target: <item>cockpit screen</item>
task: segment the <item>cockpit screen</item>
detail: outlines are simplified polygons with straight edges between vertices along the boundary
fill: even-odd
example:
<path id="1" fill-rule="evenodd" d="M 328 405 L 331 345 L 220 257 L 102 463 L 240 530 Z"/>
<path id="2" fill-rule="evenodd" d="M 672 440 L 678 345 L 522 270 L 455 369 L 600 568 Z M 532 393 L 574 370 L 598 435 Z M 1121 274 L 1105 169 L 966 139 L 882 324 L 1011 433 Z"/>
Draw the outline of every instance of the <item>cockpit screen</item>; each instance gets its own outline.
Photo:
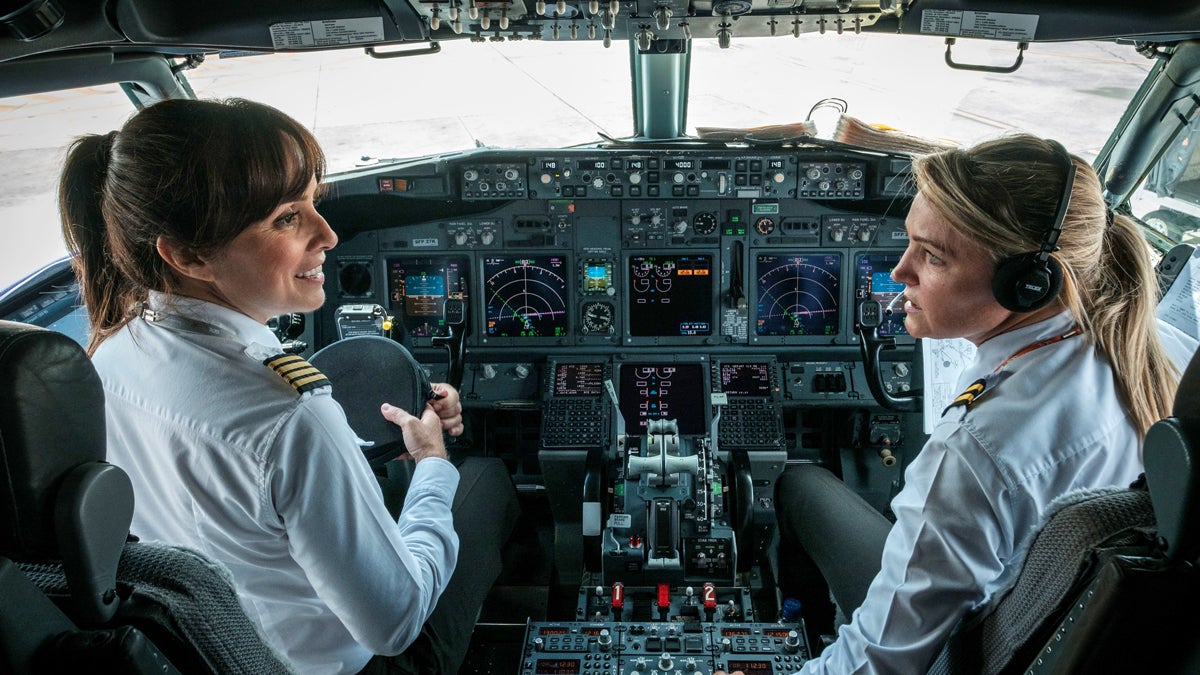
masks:
<path id="1" fill-rule="evenodd" d="M 630 434 L 645 435 L 649 419 L 676 419 L 679 433 L 685 435 L 697 435 L 705 433 L 705 412 L 708 407 L 705 402 L 704 370 L 700 364 L 623 364 L 620 368 L 619 406 Z"/>
<path id="2" fill-rule="evenodd" d="M 467 299 L 469 285 L 469 264 L 465 258 L 454 256 L 443 257 L 391 258 L 387 259 L 390 309 L 401 322 L 409 335 L 416 337 L 432 337 L 449 335 L 444 310 L 447 299 Z"/>
<path id="3" fill-rule="evenodd" d="M 730 672 L 740 671 L 747 675 L 770 675 L 774 672 L 773 665 L 770 661 L 748 660 L 729 660 L 726 666 Z"/>
<path id="4" fill-rule="evenodd" d="M 901 254 L 862 253 L 856 257 L 856 285 L 855 296 L 857 301 L 872 300 L 879 302 L 882 308 L 886 308 L 904 288 L 904 285 L 893 280 L 890 274 L 901 258 Z M 885 312 L 881 315 L 878 330 L 880 336 L 908 335 L 904 323 L 906 315 L 901 304 L 890 313 Z"/>
<path id="5" fill-rule="evenodd" d="M 555 365 L 553 396 L 599 396 L 603 394 L 604 380 L 604 365 L 600 363 L 560 363 Z"/>
<path id="6" fill-rule="evenodd" d="M 765 363 L 721 363 L 720 368 L 721 391 L 729 396 L 770 397 L 770 364 Z"/>
<path id="7" fill-rule="evenodd" d="M 712 256 L 705 254 L 680 255 L 664 254 L 660 255 L 638 255 L 629 257 L 629 335 L 657 337 L 684 336 L 707 336 L 713 333 L 713 298 Z"/>
<path id="8" fill-rule="evenodd" d="M 840 288 L 841 254 L 760 254 L 756 256 L 757 308 L 756 334 L 762 336 L 834 336 L 840 333 Z"/>
<path id="9" fill-rule="evenodd" d="M 529 255 L 508 257 L 485 257 L 484 262 L 486 309 L 486 334 L 490 337 L 507 337 L 522 338 L 563 336 L 568 334 L 567 266 L 565 257 L 546 255 Z"/>

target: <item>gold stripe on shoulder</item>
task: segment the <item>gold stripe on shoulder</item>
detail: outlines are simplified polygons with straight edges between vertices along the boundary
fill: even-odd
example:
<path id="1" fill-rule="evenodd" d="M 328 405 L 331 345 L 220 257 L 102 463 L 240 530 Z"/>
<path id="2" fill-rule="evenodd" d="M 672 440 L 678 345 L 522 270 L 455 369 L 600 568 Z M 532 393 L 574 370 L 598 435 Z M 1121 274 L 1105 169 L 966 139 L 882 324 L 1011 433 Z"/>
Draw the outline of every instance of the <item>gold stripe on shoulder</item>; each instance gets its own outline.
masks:
<path id="1" fill-rule="evenodd" d="M 296 355 L 288 354 L 281 354 L 264 360 L 263 363 L 272 369 L 300 394 L 329 385 L 329 380 L 317 369 L 305 360 Z"/>
<path id="2" fill-rule="evenodd" d="M 979 397 L 983 394 L 986 389 L 987 384 L 985 380 L 981 378 L 970 385 L 943 410 L 943 415 L 952 408 L 959 406 L 963 406 L 969 409 Z"/>

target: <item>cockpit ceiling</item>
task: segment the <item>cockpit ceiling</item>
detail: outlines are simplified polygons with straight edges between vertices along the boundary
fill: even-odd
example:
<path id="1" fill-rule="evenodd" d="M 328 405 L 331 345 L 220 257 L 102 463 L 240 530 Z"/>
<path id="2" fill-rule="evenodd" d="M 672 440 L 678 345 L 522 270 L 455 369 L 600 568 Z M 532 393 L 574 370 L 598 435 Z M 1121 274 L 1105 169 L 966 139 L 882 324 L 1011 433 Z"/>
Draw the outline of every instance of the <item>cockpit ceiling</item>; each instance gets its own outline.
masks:
<path id="1" fill-rule="evenodd" d="M 311 0 L 301 3 L 290 0 L 216 0 L 187 4 L 172 0 L 29 0 L 0 20 L 0 62 L 54 52 L 101 46 L 172 53 L 231 49 L 269 51 L 352 48 L 459 39 L 495 42 L 517 40 L 593 40 L 605 42 L 635 38 L 641 49 L 664 49 L 669 40 L 713 37 L 722 42 L 753 36 L 797 37 L 813 34 L 833 35 L 862 32 L 886 32 L 937 37 L 978 38 L 1026 42 L 1084 39 L 1123 39 L 1168 42 L 1200 34 L 1200 4 L 1184 0 L 1137 4 L 1113 1 L 925 0 Z"/>

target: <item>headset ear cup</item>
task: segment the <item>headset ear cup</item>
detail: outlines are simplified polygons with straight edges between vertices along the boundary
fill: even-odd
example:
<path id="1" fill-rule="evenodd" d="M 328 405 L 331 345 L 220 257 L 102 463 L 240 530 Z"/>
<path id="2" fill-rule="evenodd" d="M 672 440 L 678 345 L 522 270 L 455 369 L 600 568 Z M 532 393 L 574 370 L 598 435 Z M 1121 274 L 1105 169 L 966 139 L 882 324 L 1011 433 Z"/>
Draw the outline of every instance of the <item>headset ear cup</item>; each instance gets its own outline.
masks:
<path id="1" fill-rule="evenodd" d="M 993 294 L 998 303 L 1006 309 L 1015 312 L 1029 312 L 1037 310 L 1051 303 L 1060 293 L 1063 281 L 1063 271 L 1060 263 L 1051 256 L 1043 263 L 1038 260 L 1038 254 L 1030 253 L 1006 258 L 996 268 L 993 279 Z"/>

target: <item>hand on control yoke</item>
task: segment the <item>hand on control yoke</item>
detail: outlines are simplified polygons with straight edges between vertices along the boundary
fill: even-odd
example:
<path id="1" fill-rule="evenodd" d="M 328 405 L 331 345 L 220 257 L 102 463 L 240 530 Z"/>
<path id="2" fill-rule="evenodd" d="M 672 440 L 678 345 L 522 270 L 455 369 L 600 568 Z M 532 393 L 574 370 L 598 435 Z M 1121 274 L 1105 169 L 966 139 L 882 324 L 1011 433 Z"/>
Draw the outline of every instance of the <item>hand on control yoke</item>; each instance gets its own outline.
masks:
<path id="1" fill-rule="evenodd" d="M 460 436 L 464 430 L 461 404 L 459 394 L 455 388 L 448 384 L 442 383 L 432 383 L 431 388 L 435 396 L 429 400 L 429 404 L 441 420 L 442 429 L 452 436 Z"/>
<path id="2" fill-rule="evenodd" d="M 398 459 L 410 459 L 418 462 L 427 457 L 437 457 L 448 459 L 443 440 L 443 421 L 431 405 L 426 406 L 420 418 L 416 418 L 400 408 L 384 403 L 381 407 L 381 412 L 385 418 L 401 427 L 405 446 L 407 451 L 399 456 Z"/>

